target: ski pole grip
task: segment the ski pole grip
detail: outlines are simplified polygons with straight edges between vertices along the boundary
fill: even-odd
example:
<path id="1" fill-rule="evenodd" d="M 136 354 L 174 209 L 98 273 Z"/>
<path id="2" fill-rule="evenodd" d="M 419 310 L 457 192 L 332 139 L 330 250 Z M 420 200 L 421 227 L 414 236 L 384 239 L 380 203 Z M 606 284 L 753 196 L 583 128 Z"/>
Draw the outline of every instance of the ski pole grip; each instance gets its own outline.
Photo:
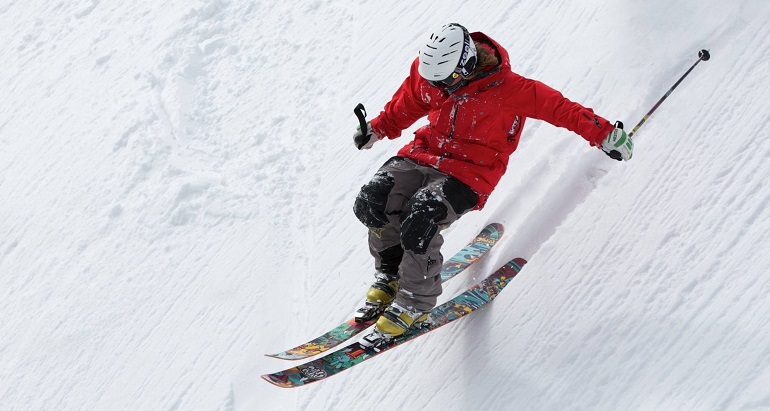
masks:
<path id="1" fill-rule="evenodd" d="M 366 116 L 367 114 L 364 106 L 361 102 L 355 107 L 354 111 L 354 115 L 355 114 L 359 121 L 360 129 L 362 133 L 366 133 L 367 131 L 367 127 Z"/>

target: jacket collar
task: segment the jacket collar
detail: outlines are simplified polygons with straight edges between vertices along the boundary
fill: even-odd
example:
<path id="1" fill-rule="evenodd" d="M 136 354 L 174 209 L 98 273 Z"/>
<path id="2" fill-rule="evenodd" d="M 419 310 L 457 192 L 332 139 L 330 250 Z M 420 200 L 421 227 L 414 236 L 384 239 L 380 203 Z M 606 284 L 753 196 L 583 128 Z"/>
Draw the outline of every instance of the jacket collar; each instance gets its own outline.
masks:
<path id="1" fill-rule="evenodd" d="M 502 84 L 506 72 L 511 72 L 511 67 L 508 52 L 497 42 L 481 32 L 475 32 L 470 34 L 473 40 L 489 44 L 495 49 L 500 57 L 500 64 L 492 70 L 470 81 L 462 81 L 457 85 L 445 90 L 450 94 L 465 94 L 489 89 Z"/>

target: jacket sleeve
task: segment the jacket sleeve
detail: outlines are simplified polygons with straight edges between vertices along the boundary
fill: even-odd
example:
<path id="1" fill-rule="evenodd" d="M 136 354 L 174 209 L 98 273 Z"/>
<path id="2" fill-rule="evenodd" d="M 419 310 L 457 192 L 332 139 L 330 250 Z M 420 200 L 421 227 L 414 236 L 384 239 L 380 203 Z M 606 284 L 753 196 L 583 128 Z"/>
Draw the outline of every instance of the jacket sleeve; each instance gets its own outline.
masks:
<path id="1" fill-rule="evenodd" d="M 558 91 L 538 81 L 525 78 L 514 74 L 516 87 L 512 99 L 517 109 L 527 117 L 539 119 L 556 126 L 565 128 L 581 136 L 593 146 L 601 146 L 603 139 L 615 128 L 609 121 L 595 114 L 592 109 L 583 106 L 567 99 Z"/>
<path id="2" fill-rule="evenodd" d="M 409 76 L 407 77 L 380 114 L 371 121 L 372 129 L 379 135 L 390 139 L 394 139 L 400 136 L 402 131 L 406 129 L 428 113 L 430 107 L 429 103 L 422 101 L 422 96 L 420 89 L 425 81 L 419 75 L 417 69 L 419 62 L 416 58 L 411 67 Z"/>

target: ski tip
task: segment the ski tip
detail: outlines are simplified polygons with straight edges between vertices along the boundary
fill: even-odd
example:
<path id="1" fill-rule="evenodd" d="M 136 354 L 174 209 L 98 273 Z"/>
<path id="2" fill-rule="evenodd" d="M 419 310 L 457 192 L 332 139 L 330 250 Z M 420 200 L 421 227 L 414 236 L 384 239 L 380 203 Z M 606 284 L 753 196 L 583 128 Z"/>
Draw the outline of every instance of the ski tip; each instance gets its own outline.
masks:
<path id="1" fill-rule="evenodd" d="M 265 375 L 261 375 L 261 378 L 267 382 L 275 386 L 282 388 L 292 388 L 296 386 L 272 377 L 269 373 Z"/>
<path id="2" fill-rule="evenodd" d="M 485 228 L 490 230 L 491 231 L 497 231 L 501 237 L 504 232 L 504 226 L 500 223 L 489 223 Z"/>
<path id="3" fill-rule="evenodd" d="M 520 272 L 524 266 L 525 265 L 527 264 L 527 260 L 523 258 L 518 257 L 509 261 L 506 265 L 511 268 L 515 270 L 516 273 Z"/>
<path id="4" fill-rule="evenodd" d="M 282 353 L 272 354 L 264 354 L 266 357 L 279 359 L 284 360 L 298 360 L 303 359 L 309 357 L 305 355 L 302 355 L 292 354 L 285 352 L 280 352 Z"/>

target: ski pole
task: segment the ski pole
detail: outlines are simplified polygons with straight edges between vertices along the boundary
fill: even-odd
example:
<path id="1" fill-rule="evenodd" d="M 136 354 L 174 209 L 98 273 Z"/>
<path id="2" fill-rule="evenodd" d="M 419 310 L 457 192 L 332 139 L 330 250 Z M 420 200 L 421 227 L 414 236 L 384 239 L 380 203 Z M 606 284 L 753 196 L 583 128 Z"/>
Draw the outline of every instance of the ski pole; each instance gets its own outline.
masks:
<path id="1" fill-rule="evenodd" d="M 676 88 L 684 79 L 697 65 L 701 61 L 707 61 L 710 59 L 710 55 L 707 50 L 703 49 L 698 54 L 699 59 L 695 62 L 663 96 L 633 129 L 628 135 L 630 137 L 634 135 L 638 130 L 656 110 Z"/>

